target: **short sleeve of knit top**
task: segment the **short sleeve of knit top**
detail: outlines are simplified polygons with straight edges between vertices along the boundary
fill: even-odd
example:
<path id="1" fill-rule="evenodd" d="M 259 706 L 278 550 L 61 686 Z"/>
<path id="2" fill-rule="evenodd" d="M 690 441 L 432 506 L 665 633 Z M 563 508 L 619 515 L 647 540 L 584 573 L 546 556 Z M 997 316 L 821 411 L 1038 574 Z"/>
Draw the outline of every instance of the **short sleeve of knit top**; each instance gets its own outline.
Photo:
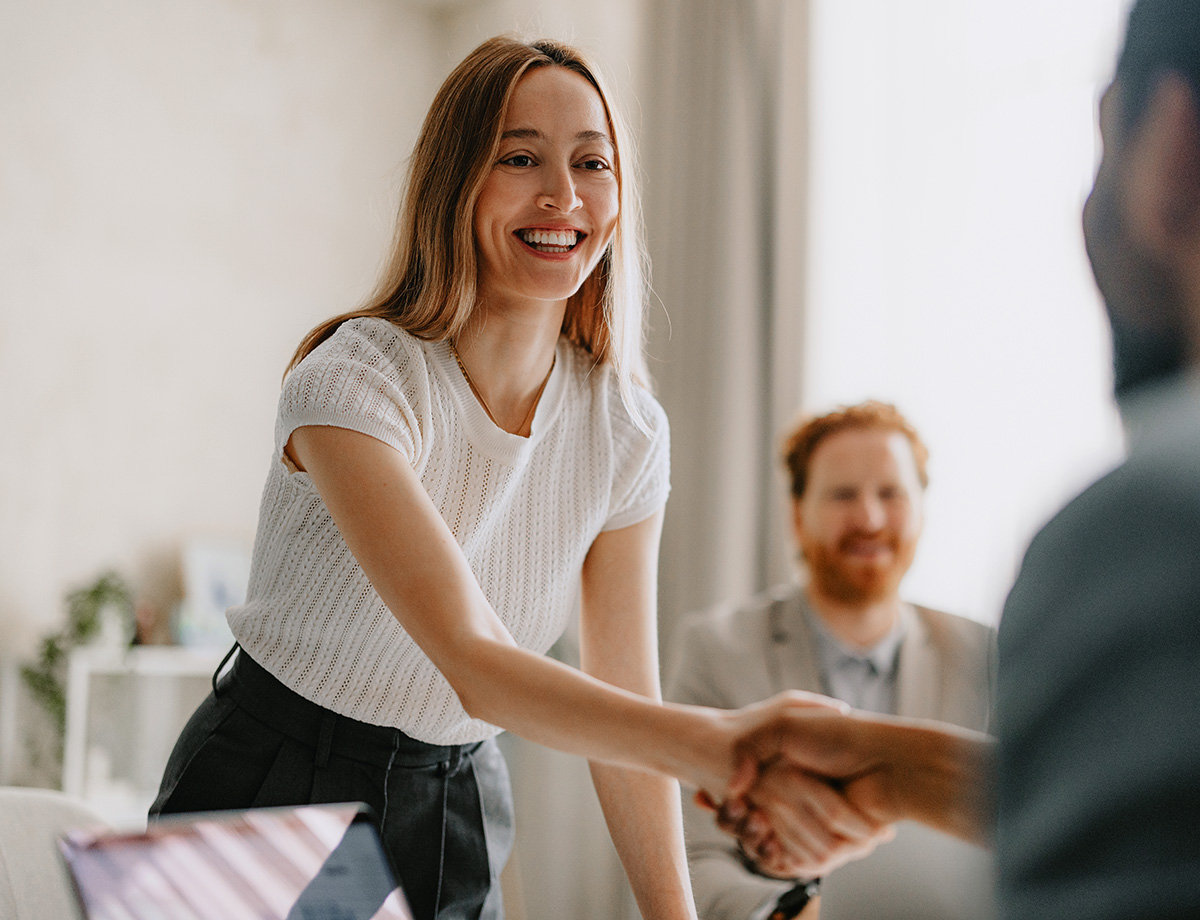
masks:
<path id="1" fill-rule="evenodd" d="M 646 390 L 635 390 L 635 402 L 644 422 L 639 427 L 622 401 L 610 369 L 561 338 L 554 367 L 525 439 L 496 428 L 473 396 L 446 343 L 419 340 L 380 318 L 348 320 L 288 376 L 281 394 L 273 458 L 262 500 L 246 603 L 227 612 L 231 628 L 245 651 L 293 690 L 331 710 L 369 723 L 396 726 L 415 738 L 435 744 L 468 744 L 495 735 L 499 729 L 467 716 L 452 689 L 379 598 L 345 544 L 307 475 L 285 467 L 282 450 L 296 427 L 326 425 L 356 430 L 394 447 L 409 461 L 462 549 L 489 602 L 520 646 L 544 653 L 560 635 L 574 606 L 584 557 L 598 533 L 638 523 L 664 506 L 669 489 L 669 434 L 664 412 Z"/>

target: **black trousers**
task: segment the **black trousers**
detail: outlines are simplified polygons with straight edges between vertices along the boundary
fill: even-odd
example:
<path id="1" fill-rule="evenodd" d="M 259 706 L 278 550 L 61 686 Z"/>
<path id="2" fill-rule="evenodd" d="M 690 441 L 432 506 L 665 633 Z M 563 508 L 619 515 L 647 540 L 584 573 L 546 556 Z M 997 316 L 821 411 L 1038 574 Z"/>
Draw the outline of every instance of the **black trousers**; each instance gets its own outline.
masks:
<path id="1" fill-rule="evenodd" d="M 507 767 L 494 739 L 467 746 L 437 746 L 414 740 L 397 729 L 372 725 L 336 714 L 292 692 L 239 649 L 232 665 L 186 725 L 168 761 L 151 817 L 175 813 L 353 801 L 365 802 L 378 814 L 384 847 L 417 920 L 503 920 L 499 875 L 513 843 L 513 812 Z"/>

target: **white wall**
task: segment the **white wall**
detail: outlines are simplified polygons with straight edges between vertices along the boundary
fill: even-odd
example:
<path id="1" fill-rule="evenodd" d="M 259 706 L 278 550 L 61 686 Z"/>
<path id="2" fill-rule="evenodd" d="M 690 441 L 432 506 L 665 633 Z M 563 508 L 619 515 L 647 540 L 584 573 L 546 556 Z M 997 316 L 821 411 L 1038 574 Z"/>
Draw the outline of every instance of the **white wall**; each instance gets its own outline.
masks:
<path id="1" fill-rule="evenodd" d="M 280 375 L 300 336 L 321 318 L 354 305 L 369 287 L 391 229 L 395 178 L 441 72 L 439 31 L 424 10 L 390 0 L 182 0 L 166 4 L 151 0 L 11 0 L 0 7 L 0 392 L 0 645 L 8 655 L 29 652 L 37 636 L 58 625 L 63 591 L 114 565 L 134 579 L 142 598 L 165 607 L 178 591 L 177 554 L 181 541 L 196 536 L 222 538 L 249 547 L 271 448 L 272 420 Z"/>
<path id="2" fill-rule="evenodd" d="M 165 616 L 181 594 L 180 549 L 190 539 L 217 540 L 248 552 L 270 454 L 274 411 L 281 373 L 300 336 L 320 319 L 353 305 L 369 287 L 391 231 L 395 181 L 437 80 L 438 32 L 429 12 L 389 0 L 181 0 L 167 4 L 146 0 L 14 0 L 0 5 L 0 366 L 0 782 L 52 783 L 43 720 L 21 691 L 16 664 L 33 656 L 38 639 L 62 625 L 64 593 L 113 567 L 132 581 L 139 603 Z"/>
<path id="3" fill-rule="evenodd" d="M 592 57 L 605 75 L 623 110 L 636 131 L 640 123 L 639 93 L 642 89 L 643 71 L 642 62 L 646 0 L 606 0 L 600 3 L 581 0 L 486 0 L 450 5 L 442 20 L 448 44 L 447 59 L 449 65 L 456 63 L 480 42 L 496 34 L 507 32 L 529 39 L 550 38 L 566 41 L 580 47 Z"/>

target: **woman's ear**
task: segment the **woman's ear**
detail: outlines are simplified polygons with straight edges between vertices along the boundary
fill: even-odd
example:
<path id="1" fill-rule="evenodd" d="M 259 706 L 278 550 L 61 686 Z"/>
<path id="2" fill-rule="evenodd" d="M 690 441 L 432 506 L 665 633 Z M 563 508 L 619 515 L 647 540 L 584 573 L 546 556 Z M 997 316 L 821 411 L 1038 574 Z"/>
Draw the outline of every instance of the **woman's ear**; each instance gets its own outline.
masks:
<path id="1" fill-rule="evenodd" d="M 1177 263 L 1180 258 L 1193 260 L 1200 256 L 1200 110 L 1190 85 L 1178 73 L 1167 73 L 1154 87 L 1144 113 L 1132 131 L 1125 158 L 1123 195 L 1131 233 L 1168 264 Z"/>

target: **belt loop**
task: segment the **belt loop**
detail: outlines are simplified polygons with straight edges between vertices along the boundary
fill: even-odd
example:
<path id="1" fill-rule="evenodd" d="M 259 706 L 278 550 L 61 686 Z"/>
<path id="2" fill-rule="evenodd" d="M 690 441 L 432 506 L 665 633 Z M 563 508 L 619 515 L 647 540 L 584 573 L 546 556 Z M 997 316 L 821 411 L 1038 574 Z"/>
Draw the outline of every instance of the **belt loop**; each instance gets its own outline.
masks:
<path id="1" fill-rule="evenodd" d="M 456 775 L 461 767 L 463 758 L 463 745 L 456 745 L 451 748 L 448 759 L 442 762 L 441 766 L 444 775 L 451 776 Z"/>
<path id="2" fill-rule="evenodd" d="M 218 685 L 218 678 L 225 667 L 228 664 L 234 653 L 238 651 L 240 647 L 239 643 L 236 641 L 225 655 L 213 673 L 212 678 L 212 687 L 214 696 L 219 696 Z"/>
<path id="3" fill-rule="evenodd" d="M 328 763 L 336 721 L 338 717 L 336 713 L 326 710 L 322 715 L 315 760 L 315 766 L 319 769 L 325 768 Z"/>

